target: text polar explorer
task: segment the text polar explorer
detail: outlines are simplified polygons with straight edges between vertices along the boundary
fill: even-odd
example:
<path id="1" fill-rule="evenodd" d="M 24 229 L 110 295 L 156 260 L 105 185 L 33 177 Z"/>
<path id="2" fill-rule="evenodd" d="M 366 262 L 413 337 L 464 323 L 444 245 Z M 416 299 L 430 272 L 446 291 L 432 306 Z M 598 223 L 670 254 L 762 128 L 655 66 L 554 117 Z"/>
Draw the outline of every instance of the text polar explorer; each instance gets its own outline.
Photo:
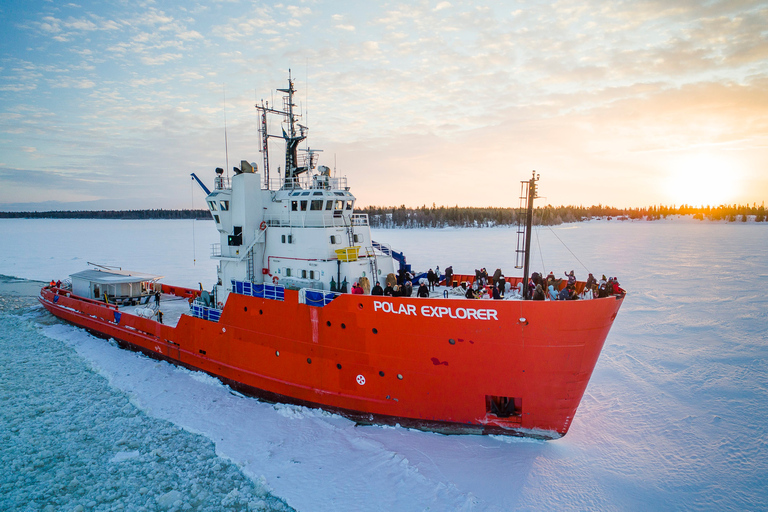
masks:
<path id="1" fill-rule="evenodd" d="M 454 308 L 442 306 L 436 306 L 424 305 L 420 307 L 420 316 L 438 318 L 447 317 L 457 319 L 498 320 L 496 310 L 492 309 L 458 308 Z M 374 311 L 381 311 L 387 313 L 419 316 L 416 305 L 401 303 L 397 305 L 387 301 L 373 301 L 374 307 Z"/>

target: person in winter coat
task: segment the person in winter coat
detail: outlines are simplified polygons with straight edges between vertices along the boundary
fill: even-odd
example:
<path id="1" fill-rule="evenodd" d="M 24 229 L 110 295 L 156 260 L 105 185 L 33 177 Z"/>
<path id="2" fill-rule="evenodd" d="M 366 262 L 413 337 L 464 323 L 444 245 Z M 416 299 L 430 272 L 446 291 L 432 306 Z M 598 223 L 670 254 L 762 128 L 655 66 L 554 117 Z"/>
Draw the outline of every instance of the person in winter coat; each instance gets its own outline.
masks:
<path id="1" fill-rule="evenodd" d="M 556 293 L 553 285 L 549 285 L 548 287 L 548 291 L 550 300 L 558 300 L 558 296 L 557 291 Z"/>
<path id="2" fill-rule="evenodd" d="M 425 298 L 429 297 L 429 288 L 427 287 L 424 279 L 420 279 L 420 285 L 417 291 L 417 297 Z"/>
<path id="3" fill-rule="evenodd" d="M 363 290 L 361 286 L 360 286 L 358 282 L 355 282 L 353 285 L 351 292 L 353 294 L 363 294 Z"/>
<path id="4" fill-rule="evenodd" d="M 371 290 L 371 295 L 382 296 L 384 293 L 383 289 L 378 281 Z"/>
<path id="5" fill-rule="evenodd" d="M 576 282 L 576 278 L 573 270 L 571 270 L 570 273 L 565 273 L 565 274 L 568 279 L 568 286 L 575 286 Z"/>
<path id="6" fill-rule="evenodd" d="M 445 277 L 447 287 L 452 288 L 453 286 L 453 271 L 452 266 L 448 266 L 445 270 L 445 274 L 446 278 Z"/>
<path id="7" fill-rule="evenodd" d="M 537 284 L 535 289 L 534 290 L 532 299 L 535 300 L 545 300 L 545 296 L 542 288 L 540 284 Z"/>
<path id="8" fill-rule="evenodd" d="M 593 287 L 597 282 L 592 273 L 589 273 L 586 283 L 585 289 L 587 289 L 591 290 Z"/>
<path id="9" fill-rule="evenodd" d="M 427 280 L 429 285 L 429 289 L 433 291 L 437 278 L 435 272 L 430 268 L 427 274 Z"/>
<path id="10" fill-rule="evenodd" d="M 394 290 L 391 284 L 387 283 L 387 285 L 384 289 L 383 295 L 386 296 L 394 296 Z"/>
<path id="11" fill-rule="evenodd" d="M 404 292 L 404 296 L 411 297 L 413 292 L 413 288 L 411 280 L 407 280 L 403 286 Z"/>

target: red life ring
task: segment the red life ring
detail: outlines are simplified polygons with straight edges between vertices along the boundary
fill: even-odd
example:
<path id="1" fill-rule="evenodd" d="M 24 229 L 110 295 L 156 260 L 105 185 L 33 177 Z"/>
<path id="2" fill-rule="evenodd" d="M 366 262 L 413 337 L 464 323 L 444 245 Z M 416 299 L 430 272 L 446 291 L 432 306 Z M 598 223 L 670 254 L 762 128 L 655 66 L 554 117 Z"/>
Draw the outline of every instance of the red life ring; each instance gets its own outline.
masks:
<path id="1" fill-rule="evenodd" d="M 267 225 L 265 221 L 262 221 L 260 224 L 259 228 L 262 232 L 263 231 L 267 228 Z"/>
<path id="2" fill-rule="evenodd" d="M 278 283 L 278 276 L 273 276 L 272 280 L 275 285 Z"/>

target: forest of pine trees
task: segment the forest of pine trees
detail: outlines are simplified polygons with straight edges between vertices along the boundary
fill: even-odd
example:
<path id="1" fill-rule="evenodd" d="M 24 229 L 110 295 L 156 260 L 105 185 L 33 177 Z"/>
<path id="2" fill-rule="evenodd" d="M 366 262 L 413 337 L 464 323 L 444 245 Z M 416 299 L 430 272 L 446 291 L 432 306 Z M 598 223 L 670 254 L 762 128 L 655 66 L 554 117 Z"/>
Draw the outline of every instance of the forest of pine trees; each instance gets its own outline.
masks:
<path id="1" fill-rule="evenodd" d="M 534 209 L 534 223 L 538 225 L 552 225 L 589 220 L 596 217 L 624 220 L 632 219 L 655 220 L 672 215 L 690 215 L 697 219 L 737 221 L 747 222 L 748 216 L 754 216 L 755 221 L 762 222 L 766 220 L 764 205 L 732 205 L 693 207 L 684 204 L 679 207 L 657 206 L 624 209 L 600 205 L 587 207 L 581 206 L 547 206 Z M 519 214 L 517 208 L 444 207 L 433 207 L 410 208 L 403 205 L 399 207 L 380 207 L 372 206 L 356 210 L 356 213 L 368 214 L 370 225 L 374 227 L 407 227 L 411 228 L 434 227 L 465 227 L 507 225 L 517 224 Z"/>
<path id="2" fill-rule="evenodd" d="M 713 207 L 692 207 L 688 205 L 674 206 L 655 206 L 624 209 L 600 205 L 587 207 L 581 206 L 547 206 L 534 209 L 534 223 L 538 225 L 552 225 L 589 220 L 596 217 L 623 220 L 657 220 L 672 215 L 692 216 L 697 219 L 736 222 L 746 222 L 751 215 L 757 223 L 766 221 L 765 206 L 732 204 Z M 436 207 L 433 203 L 432 207 L 411 208 L 403 205 L 399 207 L 382 207 L 372 206 L 356 209 L 355 213 L 367 214 L 371 227 L 400 227 L 413 228 L 436 227 L 468 227 L 513 225 L 517 223 L 519 215 L 517 208 L 475 207 Z M 161 210 L 91 211 L 4 212 L 0 212 L 0 218 L 44 218 L 91 219 L 213 219 L 208 209 L 188 210 Z"/>

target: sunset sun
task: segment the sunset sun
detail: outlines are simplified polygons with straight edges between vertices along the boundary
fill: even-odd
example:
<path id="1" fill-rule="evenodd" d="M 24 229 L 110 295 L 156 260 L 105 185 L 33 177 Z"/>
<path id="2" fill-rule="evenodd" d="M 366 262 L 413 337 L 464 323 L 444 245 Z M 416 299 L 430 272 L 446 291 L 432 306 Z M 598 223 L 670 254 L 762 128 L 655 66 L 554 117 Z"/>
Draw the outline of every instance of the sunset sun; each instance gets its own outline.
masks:
<path id="1" fill-rule="evenodd" d="M 733 163 L 722 157 L 704 154 L 682 158 L 677 161 L 671 171 L 665 187 L 668 195 L 675 204 L 686 204 L 695 206 L 720 205 L 728 202 L 732 199 L 736 189 L 737 179 Z"/>

